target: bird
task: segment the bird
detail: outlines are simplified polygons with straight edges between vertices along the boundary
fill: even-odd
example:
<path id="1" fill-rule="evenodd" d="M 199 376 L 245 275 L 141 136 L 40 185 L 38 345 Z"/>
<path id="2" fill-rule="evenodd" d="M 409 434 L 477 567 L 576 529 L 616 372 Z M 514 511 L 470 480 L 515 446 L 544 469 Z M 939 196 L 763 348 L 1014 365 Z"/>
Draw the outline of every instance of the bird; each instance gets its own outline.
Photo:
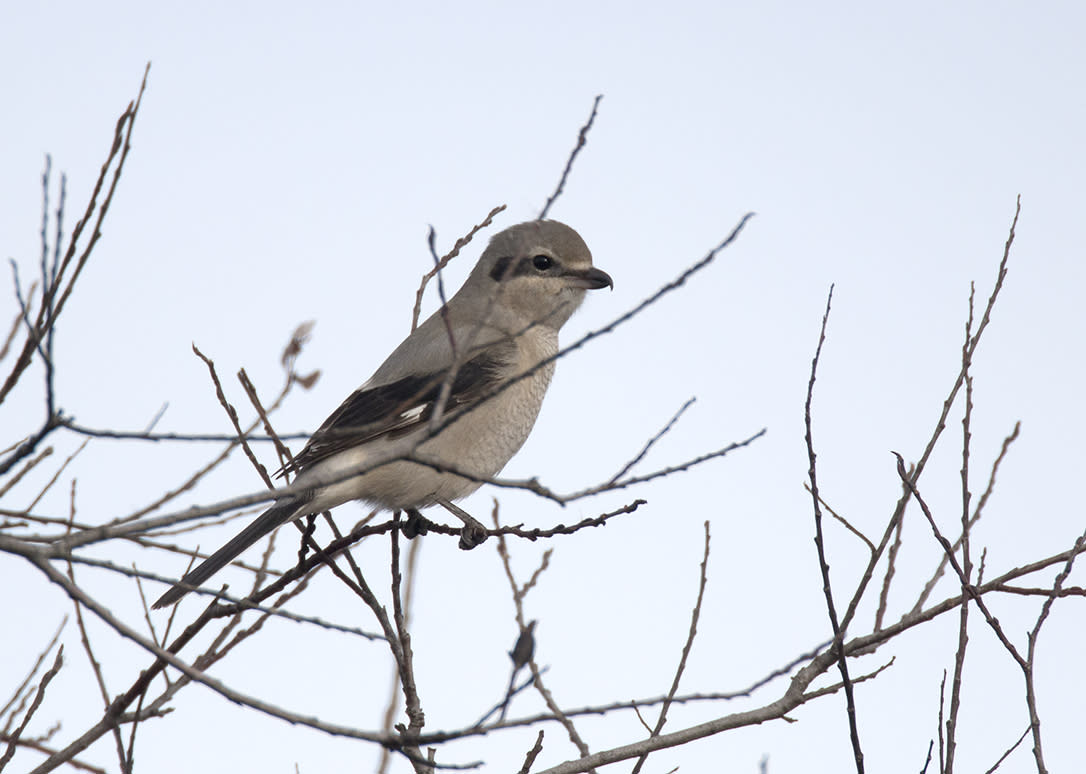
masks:
<path id="1" fill-rule="evenodd" d="M 485 529 L 452 503 L 469 495 L 499 472 L 529 437 L 554 371 L 559 331 L 582 303 L 588 290 L 614 287 L 611 276 L 593 265 L 591 252 L 576 230 L 556 220 L 535 220 L 514 225 L 493 235 L 462 287 L 394 349 L 377 370 L 326 419 L 299 453 L 279 471 L 279 475 L 295 474 L 292 490 L 163 594 L 152 607 L 161 608 L 174 604 L 280 525 L 357 500 L 377 508 L 408 513 L 409 521 L 425 508 L 440 504 L 466 521 L 460 547 L 471 548 L 469 529 L 474 521 L 475 541 L 485 540 Z M 352 475 L 374 457 L 407 444 L 409 455 Z"/>

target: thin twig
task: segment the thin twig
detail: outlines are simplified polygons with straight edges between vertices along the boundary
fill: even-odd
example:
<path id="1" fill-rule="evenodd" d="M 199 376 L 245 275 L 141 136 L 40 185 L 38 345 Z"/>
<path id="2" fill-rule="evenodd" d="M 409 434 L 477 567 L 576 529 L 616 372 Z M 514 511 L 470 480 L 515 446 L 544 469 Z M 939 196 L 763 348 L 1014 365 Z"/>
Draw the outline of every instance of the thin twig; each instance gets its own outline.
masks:
<path id="1" fill-rule="evenodd" d="M 19 699 L 30 684 L 48 655 L 56 644 L 67 623 L 69 616 L 65 615 L 53 636 L 39 654 L 34 664 L 23 680 L 13 693 L 11 698 L 0 710 L 0 718 L 4 717 L 19 701 Z M 10 730 L 10 726 L 14 721 L 14 712 L 12 716 L 2 729 L 5 734 Z"/>
<path id="2" fill-rule="evenodd" d="M 969 483 L 969 467 L 971 444 L 971 424 L 973 408 L 973 382 L 969 349 L 974 318 L 975 296 L 975 285 L 971 282 L 961 364 L 964 375 L 965 393 L 965 407 L 962 419 L 962 464 L 960 470 L 962 506 L 961 517 L 961 542 L 963 570 L 967 580 L 971 579 L 973 570 L 970 552 L 970 519 L 971 493 Z M 957 742 L 956 730 L 960 708 L 962 677 L 968 644 L 968 622 L 969 606 L 967 602 L 960 607 L 958 638 L 951 689 L 950 705 L 946 725 L 946 755 L 943 774 L 952 774 Z"/>
<path id="3" fill-rule="evenodd" d="M 403 603 L 403 614 L 405 626 L 409 627 L 413 601 L 415 581 L 417 577 L 416 567 L 423 540 L 411 540 L 409 548 L 404 582 Z M 401 694 L 399 690 L 399 677 L 398 670 L 393 669 L 391 688 L 381 727 L 384 732 L 391 733 L 394 725 L 395 714 L 399 706 L 399 701 Z M 391 762 L 391 751 L 386 747 L 382 747 L 379 763 L 376 770 L 380 774 L 386 773 Z"/>
<path id="4" fill-rule="evenodd" d="M 1041 723 L 1037 708 L 1034 678 L 1034 669 L 1037 643 L 1040 631 L 1064 582 L 1070 574 L 1076 558 L 1086 543 L 1086 531 L 1077 538 L 1070 556 L 1054 580 L 1051 593 L 1043 604 L 1034 628 L 1028 633 L 1028 646 L 1025 671 L 1027 709 L 1030 717 L 1030 725 L 1033 737 L 1033 751 L 1039 774 L 1045 774 L 1047 770 L 1043 758 L 1040 728 Z"/>
<path id="5" fill-rule="evenodd" d="M 518 773 L 519 774 L 528 774 L 537 756 L 542 750 L 544 736 L 544 732 L 541 728 L 538 733 L 535 743 L 526 755 L 525 761 Z"/>
<path id="6" fill-rule="evenodd" d="M 877 630 L 882 628 L 889 601 L 890 588 L 897 569 L 897 558 L 903 542 L 904 518 L 898 518 L 893 531 L 893 540 L 887 553 L 887 565 L 885 570 L 875 618 L 874 629 Z M 911 467 L 909 471 L 910 477 L 914 472 Z M 876 554 L 880 553 L 876 548 Z"/>
<path id="7" fill-rule="evenodd" d="M 12 489 L 29 473 L 42 462 L 54 453 L 54 449 L 50 446 L 45 448 L 35 456 L 29 460 L 2 486 L 0 486 L 0 496 L 2 496 Z"/>
<path id="8" fill-rule="evenodd" d="M 1 772 L 14 755 L 19 739 L 43 701 L 46 689 L 49 684 L 59 671 L 63 663 L 63 644 L 58 650 L 52 667 L 44 674 L 38 686 L 34 699 L 20 724 L 8 739 L 8 745 L 0 760 L 0 770 Z"/>
<path id="9" fill-rule="evenodd" d="M 598 106 L 604 95 L 599 94 L 594 99 L 590 115 L 586 122 L 580 129 L 577 141 L 569 156 L 565 167 L 555 190 L 548 198 L 538 217 L 540 221 L 546 218 L 551 207 L 563 191 L 573 165 L 582 148 L 586 145 L 587 135 L 593 124 L 597 114 Z"/>
<path id="10" fill-rule="evenodd" d="M 673 428 L 684 412 L 695 402 L 696 398 L 691 396 L 678 410 L 664 427 L 648 440 L 638 454 L 623 466 L 607 483 L 612 485 L 617 482 L 642 460 L 654 445 Z"/>
<path id="11" fill-rule="evenodd" d="M 872 541 L 828 504 L 824 498 L 820 495 L 819 500 L 822 506 L 831 516 L 845 527 L 850 532 L 860 539 L 868 548 L 871 553 L 875 553 L 876 549 Z M 811 487 L 808 482 L 804 482 L 804 487 L 807 492 L 811 494 Z"/>
<path id="12" fill-rule="evenodd" d="M 0 404 L 6 397 L 30 363 L 38 344 L 55 324 L 69 297 L 101 234 L 101 225 L 109 209 L 129 151 L 132 133 L 146 85 L 150 65 L 148 62 L 136 101 L 129 104 L 116 123 L 110 151 L 102 166 L 83 217 L 76 223 L 69 240 L 69 245 L 57 268 L 50 271 L 51 287 L 43 289 L 44 298 L 35 322 L 35 334 L 28 338 L 5 382 L 0 387 Z M 96 212 L 97 216 L 91 235 L 81 254 L 76 258 L 77 246 L 84 229 Z M 112 167 L 114 177 L 100 206 L 97 201 Z M 66 276 L 74 261 L 74 266 L 70 278 Z"/>
<path id="13" fill-rule="evenodd" d="M 1012 443 L 1019 437 L 1020 429 L 1020 422 L 1016 422 L 1012 432 L 1004 439 L 999 453 L 991 466 L 988 483 L 984 492 L 978 500 L 969 522 L 969 527 L 973 528 L 982 516 L 983 509 L 994 490 L 997 473 Z M 918 597 L 910 613 L 914 613 L 920 610 L 926 602 L 937 583 L 944 573 L 947 562 L 945 554 L 940 554 L 940 561 L 935 570 Z M 962 536 L 960 534 L 953 544 L 953 548 L 956 552 L 961 544 Z"/>
<path id="14" fill-rule="evenodd" d="M 852 682 L 849 677 L 846 655 L 842 647 L 844 630 L 838 619 L 833 597 L 828 564 L 826 560 L 822 526 L 821 500 L 818 489 L 816 455 L 813 442 L 811 409 L 818 364 L 824 342 L 832 302 L 833 288 L 831 283 L 816 349 L 812 362 L 804 412 L 806 430 L 805 434 L 809 463 L 808 473 L 813 504 L 815 527 L 815 541 L 823 583 L 823 590 L 834 639 L 831 650 L 836 653 L 838 668 L 841 674 L 846 700 L 846 708 L 855 765 L 858 774 L 864 774 L 863 754 L 859 738 Z"/>
<path id="15" fill-rule="evenodd" d="M 1010 746 L 990 768 L 986 770 L 985 774 L 993 774 L 999 767 L 1024 740 L 1030 733 L 1032 726 L 1028 726 L 1023 732 L 1016 742 Z"/>
<path id="16" fill-rule="evenodd" d="M 1024 671 L 1027 662 L 1007 637 L 997 619 L 992 615 L 977 588 L 971 583 L 954 555 L 950 542 L 943 536 L 936 523 L 926 502 L 921 496 L 916 486 L 910 479 L 905 470 L 903 458 L 896 452 L 892 452 L 897 460 L 897 471 L 902 481 L 906 483 L 913 497 L 920 506 L 937 540 L 942 547 L 951 565 L 958 577 L 963 590 L 963 598 L 972 598 L 984 616 L 986 621 L 993 630 L 1000 641 Z"/>
<path id="17" fill-rule="evenodd" d="M 211 359 L 202 353 L 194 342 L 191 350 L 205 363 L 214 386 L 217 399 L 227 415 L 235 430 L 237 442 L 241 445 L 246 456 L 260 475 L 266 486 L 270 489 L 275 489 L 274 485 L 264 466 L 260 464 L 246 439 L 245 434 L 241 427 L 237 411 L 226 397 L 214 363 Z"/>
<path id="18" fill-rule="evenodd" d="M 840 621 L 846 630 L 854 617 L 873 574 L 874 569 L 891 537 L 896 530 L 898 521 L 903 517 L 905 508 L 910 498 L 909 492 L 905 491 L 899 499 L 878 545 L 876 555 L 871 557 L 844 615 Z M 1016 202 L 1016 208 L 993 288 L 969 346 L 969 359 L 973 357 L 990 320 L 991 314 L 1003 285 L 1020 210 L 1020 195 Z M 964 375 L 960 369 L 943 405 L 934 429 L 923 452 L 908 477 L 910 482 L 917 483 L 945 427 L 946 421 L 964 379 Z"/>
<path id="19" fill-rule="evenodd" d="M 76 620 L 80 636 L 81 643 L 90 665 L 105 708 L 108 710 L 111 703 L 111 699 L 100 663 L 94 653 L 82 614 L 82 608 L 78 600 L 73 598 Z M 130 774 L 129 770 L 125 767 L 126 759 L 124 751 L 124 744 L 119 727 L 115 726 L 112 731 L 122 772 Z M 73 478 L 70 489 L 70 518 L 74 521 L 75 516 L 76 488 L 76 482 Z M 73 562 L 67 561 L 67 567 L 68 577 L 73 585 L 77 585 Z"/>
<path id="20" fill-rule="evenodd" d="M 650 737 L 659 736 L 667 719 L 667 713 L 676 694 L 696 635 L 707 578 L 707 565 L 710 547 L 710 526 L 709 521 L 704 521 L 704 553 L 700 568 L 700 574 L 697 598 L 692 614 L 688 634 L 671 687 L 663 704 L 657 721 L 651 732 Z M 633 774 L 639 774 L 649 754 L 647 750 L 637 761 L 632 770 Z"/>
<path id="21" fill-rule="evenodd" d="M 475 225 L 466 235 L 458 239 L 451 250 L 447 254 L 437 261 L 432 269 L 424 275 L 417 290 L 415 303 L 413 308 L 411 330 L 417 328 L 421 311 L 421 305 L 427 284 L 445 268 L 453 258 L 457 256 L 462 248 L 468 244 L 479 231 L 491 225 L 494 217 L 506 209 L 506 205 L 502 204 L 492 209 L 480 224 Z"/>
<path id="22" fill-rule="evenodd" d="M 413 652 L 410 633 L 407 629 L 401 597 L 402 574 L 400 568 L 399 529 L 395 529 L 390 532 L 391 555 L 391 588 L 394 618 L 400 653 L 398 660 L 400 680 L 405 702 L 405 711 L 409 720 L 408 727 L 397 726 L 405 740 L 406 748 L 409 753 L 419 754 L 412 741 L 420 734 L 425 723 L 425 717 L 418 694 L 413 668 Z M 426 769 L 416 763 L 415 767 L 419 774 L 426 774 Z M 393 521 L 398 521 L 398 514 Z"/>
<path id="23" fill-rule="evenodd" d="M 570 718 L 564 713 L 542 681 L 542 673 L 533 656 L 527 664 L 531 672 L 533 684 L 549 709 L 565 729 L 570 740 L 577 749 L 582 757 L 588 756 L 591 752 Z M 512 570 L 508 548 L 503 534 L 498 534 L 497 550 L 512 592 L 517 622 L 522 631 L 525 627 L 525 620 L 522 595 L 518 594 L 519 588 Z M 500 528 L 498 503 L 495 501 L 491 516 L 496 528 Z"/>
<path id="24" fill-rule="evenodd" d="M 209 442 L 235 444 L 239 437 L 235 434 L 209 433 L 183 433 L 165 432 L 157 433 L 146 431 L 122 431 L 91 428 L 80 425 L 70 418 L 65 418 L 60 425 L 77 434 L 97 438 L 117 440 L 138 440 L 154 442 L 168 441 L 173 442 Z M 245 434 L 245 439 L 251 443 L 273 443 L 277 440 L 305 440 L 310 437 L 310 433 L 296 432 L 287 434 L 276 434 L 278 436 Z"/>

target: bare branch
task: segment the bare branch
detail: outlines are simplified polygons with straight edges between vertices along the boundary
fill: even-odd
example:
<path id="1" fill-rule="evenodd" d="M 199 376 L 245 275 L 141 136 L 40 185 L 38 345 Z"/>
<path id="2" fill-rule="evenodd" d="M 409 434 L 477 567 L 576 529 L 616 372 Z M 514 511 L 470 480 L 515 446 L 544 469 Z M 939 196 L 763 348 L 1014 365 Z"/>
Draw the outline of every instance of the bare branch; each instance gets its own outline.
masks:
<path id="1" fill-rule="evenodd" d="M 906 490 L 899 499 L 874 556 L 870 560 L 842 619 L 842 627 L 847 628 L 855 614 L 877 563 L 904 513 L 910 494 Z M 1020 210 L 1020 197 L 1018 197 L 1014 216 L 998 270 L 997 277 L 978 326 L 969 344 L 968 357 L 971 361 L 990 320 L 990 316 L 1003 285 Z M 909 476 L 909 481 L 914 483 L 918 481 L 945 427 L 946 420 L 964 380 L 964 373 L 960 370 L 945 401 L 933 431 L 924 450 Z"/>
<path id="2" fill-rule="evenodd" d="M 1028 726 L 1023 732 L 1016 742 L 1009 747 L 993 765 L 993 766 L 986 770 L 985 774 L 994 774 L 994 773 L 1017 747 L 1021 744 L 1030 733 L 1032 726 Z"/>
<path id="3" fill-rule="evenodd" d="M 649 439 L 637 455 L 623 466 L 607 483 L 611 486 L 617 482 L 642 460 L 649 451 L 664 435 L 668 433 L 677 422 L 685 411 L 695 402 L 696 398 L 690 397 L 679 409 L 662 429 Z"/>
<path id="4" fill-rule="evenodd" d="M 56 644 L 67 623 L 68 617 L 65 615 L 53 636 L 39 654 L 34 664 L 23 680 L 13 693 L 11 698 L 0 710 L 0 718 L 4 717 L 19 701 L 44 662 L 46 657 Z M 4 724 L 2 730 L 5 735 L 9 731 L 14 723 L 14 717 L 20 708 L 16 708 L 11 717 Z"/>
<path id="5" fill-rule="evenodd" d="M 809 462 L 809 490 L 812 496 L 815 526 L 815 541 L 823 583 L 823 590 L 834 639 L 832 649 L 837 655 L 837 662 L 842 678 L 846 699 L 846 709 L 857 774 L 864 774 L 863 755 L 857 728 L 855 702 L 845 653 L 842 647 L 844 628 L 839 622 L 833 598 L 828 564 L 826 560 L 822 527 L 821 500 L 818 489 L 816 455 L 813 444 L 811 408 L 818 364 L 824 342 L 832 302 L 833 288 L 831 284 L 821 327 L 818 343 L 812 362 L 804 412 L 806 432 L 805 436 Z"/>
<path id="6" fill-rule="evenodd" d="M 506 205 L 502 204 L 492 209 L 480 224 L 475 225 L 465 236 L 458 239 L 451 250 L 439 260 L 435 264 L 433 268 L 423 276 L 416 294 L 416 300 L 413 308 L 411 328 L 412 332 L 418 325 L 422 301 L 427 284 L 445 268 L 453 258 L 457 256 L 462 248 L 468 244 L 479 231 L 491 225 L 494 217 L 506 209 Z"/>
<path id="7" fill-rule="evenodd" d="M 46 689 L 49 684 L 59 671 L 63 663 L 63 644 L 58 650 L 52 667 L 44 674 L 39 684 L 33 701 L 24 716 L 23 720 L 8 739 L 8 745 L 4 753 L 0 757 L 0 771 L 2 771 L 14 755 L 20 737 L 43 701 Z"/>
<path id="8" fill-rule="evenodd" d="M 983 512 L 984 507 L 994 490 L 997 472 L 1011 445 L 1018 438 L 1020 429 L 1020 422 L 1016 422 L 1013 431 L 1004 439 L 999 453 L 992 465 L 987 486 L 984 492 L 979 499 L 968 524 L 971 529 L 979 520 Z M 941 579 L 947 563 L 946 554 L 940 554 L 940 561 L 935 571 L 924 587 L 910 613 L 918 612 L 926 602 L 939 579 Z M 963 535 L 959 535 L 953 545 L 955 552 L 960 547 Z"/>
<path id="9" fill-rule="evenodd" d="M 537 756 L 542 750 L 542 744 L 544 736 L 544 731 L 540 730 L 537 735 L 536 742 L 526 755 L 525 761 L 518 773 L 519 774 L 528 774 Z"/>
<path id="10" fill-rule="evenodd" d="M 661 709 L 657 722 L 650 733 L 650 737 L 655 737 L 659 735 L 667 719 L 667 713 L 677 692 L 697 630 L 707 577 L 707 564 L 709 556 L 710 542 L 710 528 L 709 521 L 704 521 L 705 541 L 703 558 L 701 563 L 699 585 L 697 599 L 692 614 L 688 635 L 682 651 L 680 660 L 670 689 Z M 647 751 L 637 760 L 632 771 L 636 774 L 640 771 L 649 754 Z"/>
<path id="11" fill-rule="evenodd" d="M 972 563 L 970 553 L 970 510 L 971 492 L 969 486 L 969 466 L 971 442 L 971 424 L 973 409 L 973 380 L 970 370 L 969 344 L 971 340 L 974 310 L 975 286 L 971 282 L 968 305 L 968 313 L 961 359 L 961 367 L 964 375 L 965 391 L 965 408 L 962 420 L 962 464 L 960 470 L 962 506 L 961 519 L 961 544 L 963 571 L 967 580 L 972 578 Z M 968 620 L 969 604 L 963 604 L 959 610 L 959 622 L 958 643 L 951 686 L 951 698 L 948 717 L 946 723 L 946 757 L 943 765 L 945 774 L 952 774 L 957 741 L 956 732 L 960 707 L 962 675 L 968 643 Z"/>
<path id="12" fill-rule="evenodd" d="M 115 127 L 111 150 L 102 166 L 84 215 L 77 223 L 70 237 L 69 246 L 57 269 L 51 272 L 52 282 L 50 288 L 43 288 L 44 299 L 35 322 L 35 335 L 28 338 L 9 375 L 0 388 L 0 404 L 5 399 L 29 364 L 39 341 L 43 340 L 59 317 L 93 249 L 101 235 L 101 225 L 108 211 L 129 151 L 132 131 L 146 85 L 150 65 L 148 62 L 137 98 L 120 116 Z M 81 254 L 76 258 L 77 246 L 85 226 L 92 220 L 96 211 L 97 217 L 92 233 Z M 116 160 L 116 164 L 110 186 L 100 206 L 97 199 Z M 70 278 L 66 276 L 74 261 L 74 266 Z"/>
<path id="13" fill-rule="evenodd" d="M 589 755 L 589 749 L 570 718 L 564 714 L 551 693 L 542 682 L 542 672 L 532 655 L 528 660 L 528 666 L 531 672 L 533 684 L 549 709 L 566 730 L 568 736 L 583 758 Z M 523 610 L 523 597 L 513 574 L 508 551 L 503 535 L 498 534 L 497 549 L 513 595 L 517 621 L 522 631 L 526 628 Z M 496 501 L 491 515 L 494 522 L 498 527 L 498 505 Z"/>
<path id="14" fill-rule="evenodd" d="M 604 95 L 600 94 L 594 98 L 591 114 L 579 132 L 577 142 L 571 152 L 557 186 L 554 192 L 547 200 L 538 217 L 541 220 L 546 218 L 551 207 L 563 191 L 564 187 L 576 158 L 586 143 L 587 137 L 596 117 L 599 104 Z"/>

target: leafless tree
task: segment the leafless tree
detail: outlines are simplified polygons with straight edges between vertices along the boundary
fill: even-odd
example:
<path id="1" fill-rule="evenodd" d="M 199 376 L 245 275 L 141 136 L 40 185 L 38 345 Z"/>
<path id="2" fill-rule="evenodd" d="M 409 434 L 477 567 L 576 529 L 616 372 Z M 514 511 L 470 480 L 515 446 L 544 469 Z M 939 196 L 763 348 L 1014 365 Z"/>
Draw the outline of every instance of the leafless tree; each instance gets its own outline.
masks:
<path id="1" fill-rule="evenodd" d="M 85 427 L 56 406 L 54 339 L 63 312 L 97 243 L 128 155 L 144 87 L 120 116 L 97 184 L 75 227 L 64 233 L 65 186 L 50 209 L 51 169 L 43 176 L 42 254 L 33 283 L 25 284 L 26 264 L 11 262 L 15 307 L 0 353 L 6 375 L 0 387 L 0 406 L 17 391 L 42 391 L 43 415 L 38 426 L 24 434 L 6 419 L 0 455 L 0 502 L 22 504 L 0 507 L 0 562 L 28 564 L 65 594 L 71 607 L 39 611 L 56 619 L 59 627 L 34 664 L 3 663 L 5 678 L 20 679 L 0 713 L 0 769 L 103 771 L 83 758 L 90 746 L 113 743 L 119 771 L 134 771 L 136 736 L 148 724 L 169 724 L 172 702 L 191 683 L 201 684 L 228 701 L 286 722 L 383 750 L 380 771 L 405 762 L 417 772 L 487 765 L 457 758 L 449 743 L 531 729 L 536 743 L 524 752 L 522 772 L 541 772 L 536 759 L 547 744 L 569 759 L 544 770 L 549 774 L 590 771 L 625 760 L 638 772 L 652 753 L 780 718 L 809 703 L 836 712 L 823 698 L 838 693 L 846 698 L 841 730 L 851 741 L 857 772 L 864 772 L 862 710 L 855 698 L 857 684 L 872 683 L 894 662 L 890 655 L 871 666 L 871 654 L 885 654 L 899 637 L 951 612 L 959 617 L 956 654 L 934 729 L 923 771 L 953 771 L 962 711 L 961 692 L 971 619 L 978 617 L 1017 667 L 1029 721 L 1017 743 L 991 751 L 994 771 L 1021 742 L 1030 739 L 1037 772 L 1045 772 L 1040 708 L 1034 682 L 1037 642 L 1056 599 L 1086 594 L 1069 580 L 1086 536 L 1021 566 L 990 569 L 969 538 L 995 490 L 997 471 L 1018 436 L 1017 424 L 987 468 L 985 487 L 976 496 L 972 436 L 974 358 L 1003 288 L 1020 208 L 1016 210 L 994 282 L 982 304 L 970 293 L 959 365 L 921 454 L 909 462 L 897 455 L 900 492 L 878 535 L 867 534 L 834 511 L 820 484 L 813 423 L 816 378 L 831 311 L 832 287 L 814 347 L 805 411 L 812 521 L 827 616 L 825 643 L 794 643 L 795 659 L 766 674 L 750 674 L 745 687 L 726 693 L 683 689 L 683 676 L 697 633 L 711 572 L 710 522 L 705 520 L 702 559 L 675 592 L 693 587 L 689 631 L 672 667 L 667 693 L 573 708 L 547 686 L 548 669 L 537 660 L 527 599 L 556 570 L 550 565 L 553 549 L 593 528 L 618 522 L 644 505 L 640 495 L 661 479 L 743 451 L 765 432 L 727 440 L 653 470 L 642 469 L 647 452 L 682 419 L 689 402 L 606 479 L 572 492 L 560 492 L 538 479 L 489 481 L 495 493 L 516 488 L 561 505 L 604 493 L 623 493 L 623 505 L 575 523 L 536 528 L 504 522 L 496 499 L 482 552 L 496 546 L 515 612 L 508 690 L 479 718 L 477 710 L 443 731 L 428 727 L 414 659 L 412 593 L 418 548 L 423 541 L 455 540 L 460 528 L 435 523 L 427 537 L 404 541 L 399 514 L 374 514 L 347 528 L 326 512 L 327 538 L 319 537 L 315 520 L 299 526 L 299 547 L 291 567 L 272 566 L 273 546 L 294 531 L 271 536 L 259 564 L 235 563 L 253 579 L 242 593 L 200 591 L 207 606 L 177 606 L 164 622 L 144 605 L 142 619 L 117 613 L 84 582 L 91 572 L 124 578 L 144 597 L 144 584 L 174 581 L 178 553 L 196 561 L 206 555 L 192 544 L 199 531 L 249 513 L 279 494 L 267 469 L 269 447 L 283 464 L 296 437 L 277 434 L 272 417 L 298 388 L 309 389 L 320 375 L 296 370 L 311 328 L 302 323 L 282 351 L 283 385 L 269 401 L 242 370 L 236 375 L 249 406 L 235 406 L 214 362 L 194 347 L 229 423 L 230 432 L 187 435 Z M 382 644 L 395 678 L 380 728 L 340 725 L 246 692 L 212 675 L 211 669 L 256 636 L 276 636 L 264 624 L 284 618 L 331 636 Z M 221 450 L 146 506 L 116 518 L 109 503 L 82 503 L 77 517 L 74 478 L 67 514 L 37 509 L 49 491 L 64 485 L 65 469 L 91 438 L 127 445 L 219 443 Z M 82 669 L 70 657 L 73 646 L 82 648 L 101 695 L 101 717 L 81 728 L 57 727 L 65 709 L 48 703 L 50 682 L 63 670 Z M 605 336 L 683 288 L 738 241 L 751 216 L 747 214 L 721 241 L 637 305 L 567 346 L 558 357 L 588 345 L 607 347 Z M 960 447 L 961 506 L 952 528 L 927 505 L 923 476 L 938 445 Z M 264 484 L 263 489 L 197 508 L 178 505 L 240 448 Z M 330 573 L 373 614 L 368 627 L 302 612 L 309 583 L 319 573 Z M 936 540 L 943 556 L 921 587 L 902 589 L 894 570 L 906 543 L 903 527 L 909 507 L 922 516 L 928 534 L 913 534 L 910 541 Z M 856 583 L 831 582 L 829 524 L 839 524 L 866 547 L 867 565 Z M 633 712 L 644 727 L 622 744 L 595 745 L 585 719 Z M 1002 625 L 991 610 L 991 599 L 1013 594 L 1033 601 L 1034 623 L 1024 639 Z M 106 637 L 132 642 L 142 654 L 123 677 L 108 682 L 97 656 Z M 416 323 L 427 286 L 500 211 L 498 206 L 441 257 L 431 241 L 434 265 L 419 285 L 413 318 Z M 563 189 L 597 115 L 598 97 L 557 186 L 539 216 L 544 216 Z M 363 538 L 387 544 L 387 565 L 364 567 L 351 553 Z M 532 574 L 518 574 L 510 553 L 515 544 L 546 545 Z M 548 710 L 532 716 L 509 716 L 510 700 L 525 691 L 537 691 Z M 137 566 L 111 559 L 114 547 L 135 544 L 148 551 Z M 704 720 L 669 725 L 669 712 L 679 705 L 699 706 Z M 65 460 L 54 459 L 54 440 L 83 439 Z M 54 471 L 40 491 L 26 495 L 30 471 Z M 892 613 L 891 590 L 916 600 L 908 610 Z M 729 712 L 728 701 L 740 697 L 758 697 L 753 709 Z M 858 620 L 861 603 L 878 606 L 873 622 Z M 956 416 L 963 429 L 956 442 L 946 430 Z M 378 658 L 368 645 L 359 658 Z M 544 733 L 557 727 L 564 741 Z M 410 459 L 413 448 L 396 451 Z"/>

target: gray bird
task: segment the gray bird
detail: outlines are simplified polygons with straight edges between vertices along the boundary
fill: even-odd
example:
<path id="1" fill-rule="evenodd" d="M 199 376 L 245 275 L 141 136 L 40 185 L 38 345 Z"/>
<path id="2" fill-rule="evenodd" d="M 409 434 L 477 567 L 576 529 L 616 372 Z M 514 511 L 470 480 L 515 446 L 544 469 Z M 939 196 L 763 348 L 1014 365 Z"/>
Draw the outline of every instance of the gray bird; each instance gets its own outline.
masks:
<path id="1" fill-rule="evenodd" d="M 534 424 L 554 370 L 554 362 L 538 365 L 558 352 L 558 331 L 583 301 L 586 290 L 614 286 L 610 275 L 594 267 L 589 249 L 575 230 L 555 220 L 520 223 L 495 235 L 460 290 L 444 306 L 406 337 L 370 378 L 323 423 L 299 454 L 279 474 L 296 473 L 294 488 L 304 492 L 281 499 L 245 529 L 190 572 L 154 603 L 155 609 L 173 604 L 278 526 L 356 499 L 387 510 L 403 510 L 416 517 L 418 509 L 440 504 L 467 520 L 471 519 L 451 503 L 472 493 L 486 480 L 496 475 L 525 442 Z M 413 442 L 412 456 L 435 466 L 399 459 L 359 474 L 349 475 L 377 455 Z M 455 420 L 442 427 L 445 415 Z"/>

